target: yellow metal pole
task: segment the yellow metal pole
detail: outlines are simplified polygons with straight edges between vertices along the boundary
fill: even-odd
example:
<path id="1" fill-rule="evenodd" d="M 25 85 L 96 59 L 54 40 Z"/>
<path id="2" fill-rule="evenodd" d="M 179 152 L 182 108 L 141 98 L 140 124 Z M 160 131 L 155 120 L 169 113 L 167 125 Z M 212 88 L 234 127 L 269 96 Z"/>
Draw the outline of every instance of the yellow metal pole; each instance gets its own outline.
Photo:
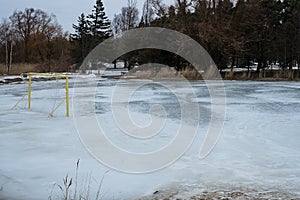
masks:
<path id="1" fill-rule="evenodd" d="M 48 116 L 49 118 L 53 116 L 54 112 L 64 103 L 65 99 L 63 99 L 54 109 L 50 112 Z"/>
<path id="2" fill-rule="evenodd" d="M 32 83 L 32 76 L 33 75 L 29 74 L 29 81 L 28 85 L 29 83 L 28 88 L 28 109 L 32 108 L 31 107 L 31 97 Z"/>
<path id="3" fill-rule="evenodd" d="M 69 108 L 69 89 L 68 76 L 66 76 L 66 115 L 68 118 L 70 114 L 69 111 L 70 113 Z"/>
<path id="4" fill-rule="evenodd" d="M 23 95 L 19 101 L 12 107 L 12 109 L 16 109 L 16 108 L 19 104 L 25 97 L 27 94 Z"/>

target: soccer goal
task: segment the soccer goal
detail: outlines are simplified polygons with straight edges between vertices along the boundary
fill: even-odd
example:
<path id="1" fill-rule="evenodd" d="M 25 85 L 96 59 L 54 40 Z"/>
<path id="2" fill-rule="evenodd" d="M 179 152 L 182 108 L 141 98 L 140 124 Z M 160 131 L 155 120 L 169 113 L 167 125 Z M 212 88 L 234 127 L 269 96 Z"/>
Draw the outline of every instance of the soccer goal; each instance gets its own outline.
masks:
<path id="1" fill-rule="evenodd" d="M 55 80 L 58 82 L 58 80 L 64 80 L 66 84 L 60 84 L 61 88 L 64 88 L 65 92 L 64 97 L 58 97 L 60 101 L 56 104 L 56 99 L 51 111 L 49 112 L 48 117 L 52 117 L 53 115 L 58 109 L 60 107 L 65 103 L 65 114 L 68 118 L 70 116 L 69 101 L 69 79 L 68 75 L 61 74 L 41 73 L 34 73 L 32 72 L 28 73 L 24 73 L 20 76 L 27 80 L 28 80 L 28 85 L 27 94 L 24 94 L 21 98 L 12 108 L 12 109 L 16 109 L 21 102 L 27 97 L 27 104 L 26 108 L 31 109 L 32 105 L 32 91 L 34 91 L 33 84 L 36 80 L 50 79 Z"/>

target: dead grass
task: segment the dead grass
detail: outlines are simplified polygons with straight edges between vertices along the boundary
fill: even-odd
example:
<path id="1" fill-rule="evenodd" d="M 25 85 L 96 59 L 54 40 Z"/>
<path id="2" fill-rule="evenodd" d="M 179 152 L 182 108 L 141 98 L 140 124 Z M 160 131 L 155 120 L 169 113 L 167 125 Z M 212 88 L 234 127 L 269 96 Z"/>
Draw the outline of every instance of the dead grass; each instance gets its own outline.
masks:
<path id="1" fill-rule="evenodd" d="M 195 68 L 191 67 L 187 67 L 182 71 L 180 72 L 182 75 L 183 76 L 187 79 L 190 80 L 201 80 L 203 79 L 201 75 Z"/>
<path id="2" fill-rule="evenodd" d="M 31 64 L 22 63 L 18 64 L 13 64 L 10 70 L 10 75 L 21 75 L 19 74 L 27 72 L 36 71 L 38 69 L 38 65 L 36 64 Z M 0 74 L 3 75 L 7 75 L 7 69 L 4 64 L 0 64 Z"/>
<path id="3" fill-rule="evenodd" d="M 190 80 L 202 80 L 202 76 L 199 74 L 197 70 L 193 68 L 187 67 L 183 70 L 179 72 L 174 69 L 163 65 L 157 64 L 153 65 L 149 64 L 150 65 L 146 65 L 130 70 L 127 74 L 128 77 L 133 77 L 137 79 L 149 79 L 154 80 L 156 79 L 179 80 L 184 78 Z"/>
<path id="4" fill-rule="evenodd" d="M 47 62 L 49 63 L 35 64 L 23 63 L 13 64 L 10 70 L 9 75 L 20 75 L 21 73 L 32 72 L 38 72 L 42 73 L 51 72 L 65 72 L 69 71 L 69 67 L 67 66 L 62 66 L 57 63 L 53 62 Z M 0 64 L 0 75 L 8 75 L 8 72 L 6 67 L 5 64 Z"/>
<path id="5" fill-rule="evenodd" d="M 235 72 L 233 71 L 225 72 L 223 76 L 224 76 L 224 80 L 247 80 L 266 81 L 300 81 L 300 70 L 266 70 L 264 71 L 260 71 L 259 73 L 255 71 L 245 71 Z"/>
<path id="6" fill-rule="evenodd" d="M 78 174 L 79 170 L 80 159 L 78 159 L 76 165 L 75 177 L 74 181 L 73 178 L 68 176 L 67 174 L 63 180 L 63 184 L 59 184 L 55 183 L 52 188 L 51 193 L 48 198 L 48 200 L 57 199 L 57 197 L 53 197 L 54 190 L 58 188 L 62 195 L 62 197 L 58 197 L 58 199 L 69 200 L 85 200 L 92 199 L 91 196 L 91 185 L 92 175 L 90 172 L 89 176 L 84 178 L 82 182 L 83 184 L 81 185 L 81 189 L 79 192 L 79 183 L 78 185 L 79 178 Z M 99 183 L 95 198 L 95 200 L 98 200 L 103 199 L 103 195 L 101 195 L 102 186 L 104 181 L 105 176 L 109 171 L 108 169 L 102 176 Z"/>

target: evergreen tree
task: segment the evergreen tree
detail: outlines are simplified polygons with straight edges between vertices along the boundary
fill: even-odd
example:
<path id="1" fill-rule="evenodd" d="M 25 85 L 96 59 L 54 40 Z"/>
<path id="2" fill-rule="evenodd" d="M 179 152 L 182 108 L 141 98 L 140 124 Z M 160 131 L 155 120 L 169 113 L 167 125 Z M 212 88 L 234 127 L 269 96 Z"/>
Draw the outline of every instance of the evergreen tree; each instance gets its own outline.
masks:
<path id="1" fill-rule="evenodd" d="M 88 23 L 87 21 L 84 13 L 82 13 L 78 18 L 78 25 L 77 25 L 72 24 L 74 25 L 72 26 L 75 31 L 75 34 L 71 34 L 71 36 L 75 39 L 80 39 L 83 35 L 87 35 L 89 32 Z"/>
<path id="2" fill-rule="evenodd" d="M 106 15 L 105 12 L 104 6 L 101 0 L 97 0 L 96 3 L 96 5 L 94 5 L 94 9 L 93 9 L 91 14 L 87 16 L 88 20 L 88 23 L 90 31 L 94 39 L 95 45 L 98 45 L 98 43 L 104 41 L 102 40 L 106 39 L 112 35 L 111 24 Z"/>
<path id="3" fill-rule="evenodd" d="M 78 19 L 78 25 L 73 25 L 73 29 L 75 30 L 75 34 L 71 34 L 71 41 L 73 45 L 72 56 L 75 62 L 81 63 L 93 48 L 106 39 L 111 36 L 112 32 L 111 29 L 110 22 L 107 17 L 104 10 L 104 6 L 101 0 L 97 0 L 92 13 L 86 16 L 83 12 Z"/>
<path id="4" fill-rule="evenodd" d="M 281 39 L 280 41 L 283 48 L 281 54 L 282 55 L 281 62 L 284 67 L 290 69 L 295 66 L 297 60 L 299 66 L 300 62 L 300 41 L 299 43 L 300 37 L 300 1 L 298 0 L 284 0 L 282 4 L 283 4 L 282 21 Z"/>
<path id="5" fill-rule="evenodd" d="M 79 17 L 78 20 L 78 25 L 74 25 L 73 23 L 73 29 L 75 30 L 75 34 L 71 34 L 70 36 L 70 40 L 72 44 L 72 58 L 73 56 L 75 62 L 80 63 L 81 63 L 88 54 L 91 49 L 91 38 L 92 38 L 89 32 L 89 30 L 88 21 L 87 21 L 85 16 L 83 12 Z"/>

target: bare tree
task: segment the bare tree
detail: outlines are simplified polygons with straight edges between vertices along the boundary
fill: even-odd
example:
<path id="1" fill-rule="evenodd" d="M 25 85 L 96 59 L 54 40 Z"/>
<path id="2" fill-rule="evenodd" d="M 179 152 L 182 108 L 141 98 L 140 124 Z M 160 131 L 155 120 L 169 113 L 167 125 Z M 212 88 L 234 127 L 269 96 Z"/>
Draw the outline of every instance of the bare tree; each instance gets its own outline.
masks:
<path id="1" fill-rule="evenodd" d="M 13 34 L 11 34 L 11 38 L 10 49 L 9 64 L 8 67 L 8 75 L 10 72 L 10 70 L 12 66 L 13 54 L 13 41 L 12 37 L 13 39 Z"/>
<path id="2" fill-rule="evenodd" d="M 47 43 L 47 39 L 49 40 L 54 38 L 62 32 L 62 28 L 57 23 L 55 15 L 49 15 L 45 12 L 41 10 L 37 9 L 30 8 L 26 8 L 25 11 L 15 11 L 10 18 L 12 24 L 12 28 L 16 31 L 16 37 L 23 43 L 24 53 L 24 61 L 29 62 L 36 59 L 37 53 L 43 62 L 47 49 L 47 45 L 44 44 Z"/>
<path id="3" fill-rule="evenodd" d="M 113 23 L 112 22 L 113 31 L 115 35 L 124 31 L 129 30 L 137 26 L 138 25 L 139 17 L 138 18 L 139 12 L 136 6 L 136 0 L 128 0 L 128 3 L 126 7 L 122 7 L 121 12 L 121 13 L 114 16 Z"/>
<path id="4" fill-rule="evenodd" d="M 128 2 L 127 7 L 123 7 L 121 11 L 122 17 L 123 22 L 125 30 L 128 30 L 134 28 L 137 24 L 139 19 L 138 18 L 139 12 L 136 6 L 137 3 L 136 0 L 128 0 Z"/>
<path id="5" fill-rule="evenodd" d="M 151 0 L 145 0 L 143 7 L 143 10 L 141 22 L 146 25 L 150 25 L 150 22 L 153 21 L 154 17 L 154 12 Z"/>
<path id="6" fill-rule="evenodd" d="M 181 16 L 185 16 L 187 13 L 189 8 L 192 4 L 192 2 L 188 2 L 187 0 L 177 0 L 176 5 L 178 12 L 179 15 Z"/>
<path id="7" fill-rule="evenodd" d="M 122 31 L 123 29 L 124 31 L 122 20 L 122 14 L 116 14 L 115 13 L 114 18 L 112 22 L 112 26 L 113 34 L 116 35 L 120 34 Z"/>
<path id="8" fill-rule="evenodd" d="M 14 27 L 17 32 L 18 36 L 23 39 L 24 43 L 24 48 L 25 62 L 27 62 L 29 61 L 28 56 L 28 50 L 30 39 L 30 37 L 33 31 L 34 25 L 36 20 L 36 16 L 34 14 L 34 9 L 26 9 L 25 12 L 19 11 L 15 11 L 11 17 L 10 18 Z"/>
<path id="9" fill-rule="evenodd" d="M 3 19 L 0 26 L 0 33 L 1 37 L 0 40 L 2 44 L 4 41 L 5 47 L 5 64 L 7 71 L 8 75 L 10 72 L 11 67 L 12 63 L 13 47 L 14 40 L 13 39 L 13 31 L 11 27 L 11 24 L 7 19 Z"/>
<path id="10" fill-rule="evenodd" d="M 167 16 L 168 12 L 168 7 L 164 4 L 162 0 L 150 0 L 152 1 L 151 3 L 153 7 L 154 12 L 159 18 Z"/>

